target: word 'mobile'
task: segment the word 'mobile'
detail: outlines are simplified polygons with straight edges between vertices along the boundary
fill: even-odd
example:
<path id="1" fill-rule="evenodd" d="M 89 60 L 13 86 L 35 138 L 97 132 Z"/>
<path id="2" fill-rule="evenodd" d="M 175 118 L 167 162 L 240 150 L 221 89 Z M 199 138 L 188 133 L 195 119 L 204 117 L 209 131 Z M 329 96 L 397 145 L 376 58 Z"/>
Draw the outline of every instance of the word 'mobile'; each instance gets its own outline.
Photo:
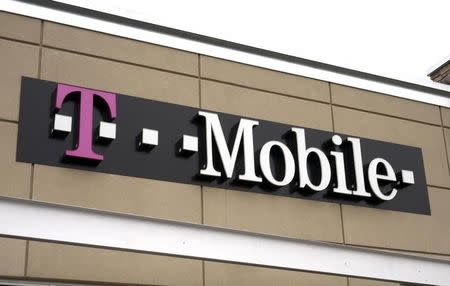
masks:
<path id="1" fill-rule="evenodd" d="M 215 177 L 222 177 L 222 173 L 214 168 L 213 141 L 215 141 L 226 178 L 232 179 L 239 148 L 243 145 L 244 173 L 237 176 L 238 180 L 251 182 L 262 183 L 264 179 L 273 186 L 280 187 L 290 184 L 298 172 L 299 176 L 296 183 L 297 188 L 306 188 L 317 192 L 326 190 L 330 184 L 331 180 L 332 169 L 326 153 L 319 149 L 314 147 L 307 148 L 304 128 L 293 128 L 289 130 L 294 134 L 297 158 L 295 159 L 288 146 L 282 142 L 274 140 L 264 143 L 259 153 L 259 164 L 262 176 L 257 175 L 255 168 L 253 133 L 253 127 L 258 126 L 258 121 L 246 119 L 240 119 L 231 152 L 229 149 L 222 130 L 218 115 L 210 112 L 199 111 L 198 114 L 205 119 L 206 131 L 206 167 L 200 170 L 200 174 Z M 414 173 L 409 170 L 402 170 L 397 177 L 391 164 L 383 158 L 375 158 L 369 163 L 367 177 L 373 194 L 379 199 L 387 201 L 392 199 L 396 196 L 398 187 L 414 184 Z M 366 190 L 365 185 L 360 139 L 349 137 L 347 139 L 351 146 L 351 154 L 353 159 L 351 168 L 354 173 L 356 187 L 349 189 L 346 180 L 346 170 L 343 152 L 335 151 L 330 151 L 329 154 L 333 160 L 336 177 L 336 181 L 331 190 L 335 193 L 369 198 L 373 195 Z M 277 147 L 281 158 L 283 171 L 278 180 L 275 176 L 272 168 L 271 157 Z M 318 182 L 314 183 L 311 179 L 311 169 L 308 163 L 315 159 L 321 174 L 316 175 Z M 333 135 L 331 140 L 335 147 L 341 146 L 343 141 L 340 135 Z M 385 186 L 387 182 L 394 183 L 386 195 L 380 188 L 380 180 Z M 296 173 L 296 164 L 298 169 Z"/>
<path id="2" fill-rule="evenodd" d="M 22 83 L 17 159 L 21 161 L 131 176 L 286 196 L 426 214 L 430 211 L 421 151 L 417 148 L 287 125 L 267 121 L 242 118 L 232 115 L 214 112 L 74 86 L 27 78 L 23 78 Z"/>

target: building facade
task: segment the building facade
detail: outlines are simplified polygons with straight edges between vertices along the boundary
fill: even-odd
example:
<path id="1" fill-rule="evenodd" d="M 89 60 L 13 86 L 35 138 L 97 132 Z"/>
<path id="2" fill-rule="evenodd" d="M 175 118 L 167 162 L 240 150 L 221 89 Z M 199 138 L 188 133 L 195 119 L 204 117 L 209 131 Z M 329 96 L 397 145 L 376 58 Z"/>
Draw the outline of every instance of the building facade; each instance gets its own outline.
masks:
<path id="1" fill-rule="evenodd" d="M 286 73 L 121 37 L 41 19 L 1 11 L 0 16 L 0 135 L 0 196 L 183 222 L 310 241 L 319 241 L 333 244 L 448 261 L 450 257 L 450 176 L 449 163 L 450 141 L 450 108 L 321 80 Z M 426 215 L 248 192 L 64 168 L 16 161 L 21 81 L 22 76 L 126 94 L 138 97 L 203 109 L 378 140 L 422 148 L 431 215 Z M 97 285 L 101 284 L 152 285 L 320 285 L 362 286 L 377 285 L 401 285 L 396 282 L 385 282 L 371 279 L 291 270 L 189 258 L 16 238 L 2 237 L 0 241 L 0 277 L 4 283 L 61 283 Z"/>

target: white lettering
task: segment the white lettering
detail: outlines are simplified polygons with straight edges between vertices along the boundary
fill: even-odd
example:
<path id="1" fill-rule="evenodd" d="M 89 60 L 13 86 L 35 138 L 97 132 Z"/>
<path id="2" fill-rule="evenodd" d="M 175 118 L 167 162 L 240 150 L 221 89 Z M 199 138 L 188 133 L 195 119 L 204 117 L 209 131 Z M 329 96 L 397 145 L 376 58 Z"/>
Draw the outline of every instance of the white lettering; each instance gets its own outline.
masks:
<path id="1" fill-rule="evenodd" d="M 290 183 L 294 177 L 295 173 L 295 162 L 292 154 L 288 147 L 284 144 L 280 142 L 276 141 L 270 141 L 265 143 L 262 148 L 260 154 L 260 163 L 262 172 L 265 178 L 272 184 L 276 186 L 284 186 Z M 271 168 L 270 161 L 270 153 L 273 146 L 276 146 L 280 148 L 282 152 L 284 159 L 284 167 L 285 173 L 283 178 L 281 181 L 274 178 Z"/>
<path id="2" fill-rule="evenodd" d="M 337 180 L 337 184 L 335 188 L 332 189 L 336 193 L 346 194 L 351 195 L 353 192 L 347 188 L 346 177 L 344 161 L 344 157 L 342 152 L 332 151 L 330 153 L 335 159 L 336 174 Z M 338 135 L 333 135 L 332 140 L 332 141 L 336 146 L 340 146 L 342 143 L 342 138 Z"/>
<path id="3" fill-rule="evenodd" d="M 206 126 L 206 164 L 205 168 L 200 170 L 200 174 L 205 175 L 218 177 L 222 174 L 214 168 L 213 161 L 213 135 L 223 164 L 226 177 L 231 178 L 233 173 L 238 153 L 239 147 L 242 140 L 243 146 L 245 172 L 237 178 L 241 180 L 255 182 L 262 182 L 262 178 L 256 175 L 255 171 L 254 156 L 253 131 L 253 127 L 259 125 L 258 121 L 243 119 L 240 120 L 231 154 L 228 148 L 219 119 L 218 115 L 214 113 L 199 111 L 198 114 L 205 118 Z"/>
<path id="4" fill-rule="evenodd" d="M 298 157 L 299 175 L 299 187 L 303 188 L 307 186 L 315 191 L 321 191 L 325 189 L 329 184 L 331 179 L 331 170 L 329 162 L 326 156 L 322 151 L 317 148 L 311 147 L 306 149 L 305 134 L 304 129 L 300 128 L 290 128 L 296 134 L 297 148 Z M 315 185 L 311 182 L 308 170 L 308 155 L 315 153 L 319 160 L 321 172 L 321 177 L 319 185 Z"/>
<path id="5" fill-rule="evenodd" d="M 370 162 L 368 170 L 368 177 L 371 188 L 376 196 L 381 199 L 386 201 L 391 200 L 397 195 L 397 191 L 394 187 L 389 195 L 385 195 L 380 189 L 378 182 L 378 180 L 382 180 L 394 182 L 396 181 L 395 173 L 391 165 L 385 159 L 379 158 L 375 158 Z M 386 175 L 380 174 L 377 171 L 379 163 L 380 164 L 384 165 L 386 171 Z"/>
<path id="6" fill-rule="evenodd" d="M 371 197 L 371 194 L 366 191 L 365 186 L 364 174 L 363 167 L 361 151 L 360 139 L 356 138 L 349 137 L 347 140 L 351 142 L 352 146 L 353 154 L 353 161 L 355 174 L 356 184 L 356 190 L 352 193 L 357 196 L 367 197 Z"/>

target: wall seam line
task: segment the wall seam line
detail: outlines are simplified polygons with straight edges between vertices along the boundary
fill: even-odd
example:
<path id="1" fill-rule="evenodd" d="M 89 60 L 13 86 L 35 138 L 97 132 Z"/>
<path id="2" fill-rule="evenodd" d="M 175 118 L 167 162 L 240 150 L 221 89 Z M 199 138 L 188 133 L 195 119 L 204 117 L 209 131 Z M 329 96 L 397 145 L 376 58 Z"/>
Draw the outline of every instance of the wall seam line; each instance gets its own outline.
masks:
<path id="1" fill-rule="evenodd" d="M 331 84 L 332 83 L 328 82 L 328 88 L 330 100 L 331 117 L 332 129 L 333 133 L 335 133 L 335 128 L 334 115 L 333 104 L 331 88 Z M 346 244 L 344 226 L 343 211 L 342 204 L 339 204 L 340 214 L 341 226 L 342 238 L 343 244 Z M 347 286 L 349 286 L 350 285 L 349 278 L 350 277 L 346 276 L 346 282 Z"/>
<path id="2" fill-rule="evenodd" d="M 220 80 L 206 77 L 201 77 L 201 80 L 202 79 L 217 83 L 225 84 L 237 87 L 244 88 L 256 91 L 262 92 L 269 93 L 290 98 L 303 100 L 323 104 L 330 104 L 330 102 L 328 101 L 323 101 L 311 98 L 305 97 L 296 96 L 288 94 L 275 91 L 268 90 L 255 87 L 243 84 Z"/>
<path id="3" fill-rule="evenodd" d="M 196 79 L 198 78 L 198 75 L 185 73 L 177 71 L 166 69 L 148 65 L 140 64 L 133 62 L 126 61 L 114 58 L 110 58 L 102 56 L 96 55 L 91 54 L 78 51 L 71 50 L 58 47 L 56 47 L 49 45 L 42 45 L 43 48 L 45 48 L 77 55 L 82 56 L 84 56 L 111 62 L 119 63 L 142 68 L 163 72 L 174 74 Z"/>
<path id="4" fill-rule="evenodd" d="M 386 114 L 374 111 L 371 111 L 353 107 L 348 106 L 339 104 L 334 104 L 335 107 L 345 108 L 345 109 L 357 111 L 366 113 L 378 115 L 396 119 L 403 120 L 416 123 L 430 125 L 430 126 L 441 127 L 441 124 L 434 123 L 423 121 L 408 118 L 392 115 Z"/>
<path id="5" fill-rule="evenodd" d="M 202 94 L 201 83 L 201 55 L 197 53 L 198 67 L 198 81 L 199 99 L 198 106 L 199 104 L 199 109 L 201 109 L 202 103 L 201 98 Z M 201 195 L 201 223 L 203 224 L 205 223 L 204 216 L 204 208 L 205 210 L 204 203 L 204 189 L 202 185 L 200 185 Z M 201 260 L 202 270 L 202 285 L 204 286 L 206 285 L 205 276 L 206 278 L 205 269 L 205 260 Z"/>
<path id="6" fill-rule="evenodd" d="M 38 47 L 41 44 L 39 43 L 33 42 L 9 37 L 0 35 L 0 40 L 9 41 L 18 43 L 25 44 L 32 46 Z"/>
<path id="7" fill-rule="evenodd" d="M 408 249 L 394 248 L 383 247 L 383 246 L 366 245 L 355 243 L 347 243 L 346 246 L 351 246 L 374 250 L 388 251 L 398 252 L 409 255 L 417 254 L 422 255 L 432 255 L 448 257 L 450 262 L 450 252 L 446 253 L 440 252 L 433 252 L 417 250 Z"/>
<path id="8" fill-rule="evenodd" d="M 449 157 L 449 153 L 447 149 L 447 142 L 445 134 L 445 129 L 443 124 L 442 109 L 443 108 L 439 107 L 439 110 L 441 122 L 442 136 L 443 134 L 444 147 L 446 155 L 447 163 L 448 173 L 450 177 L 450 168 Z"/>
<path id="9" fill-rule="evenodd" d="M 8 119 L 0 118 L 0 122 L 15 124 L 18 124 L 19 123 L 18 120 L 12 120 Z"/>
<path id="10" fill-rule="evenodd" d="M 41 77 L 42 55 L 43 30 L 44 28 L 44 22 L 42 19 L 40 22 L 40 40 L 39 45 L 38 66 L 38 70 L 37 72 L 39 80 Z M 29 253 L 30 244 L 30 240 L 26 240 L 25 258 L 24 275 L 26 278 L 28 275 Z M 30 188 L 29 199 L 31 200 L 33 199 L 34 179 L 34 174 L 35 164 L 33 163 L 31 164 L 30 181 Z"/>
<path id="11" fill-rule="evenodd" d="M 450 190 L 450 187 L 446 186 L 440 186 L 431 184 L 427 184 L 427 187 L 431 187 L 435 188 L 442 189 Z"/>
<path id="12" fill-rule="evenodd" d="M 39 49 L 39 53 L 38 68 L 38 79 L 41 79 L 41 74 L 42 60 L 43 38 L 44 29 L 44 25 L 43 21 L 41 21 L 41 25 Z"/>

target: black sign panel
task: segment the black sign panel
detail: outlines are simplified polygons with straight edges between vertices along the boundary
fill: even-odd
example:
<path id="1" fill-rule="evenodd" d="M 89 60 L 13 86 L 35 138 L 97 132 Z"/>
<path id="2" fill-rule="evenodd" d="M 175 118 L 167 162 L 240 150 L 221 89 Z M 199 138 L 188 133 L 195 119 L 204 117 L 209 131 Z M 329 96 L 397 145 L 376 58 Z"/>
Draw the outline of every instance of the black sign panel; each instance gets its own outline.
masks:
<path id="1" fill-rule="evenodd" d="M 299 186 L 299 160 L 295 139 L 290 131 L 294 126 L 256 119 L 260 123 L 252 129 L 255 171 L 263 182 L 251 182 L 239 180 L 239 175 L 244 173 L 244 147 L 240 143 L 231 179 L 225 176 L 224 167 L 218 152 L 217 142 L 213 139 L 213 156 L 215 169 L 221 173 L 220 177 L 201 175 L 200 170 L 205 168 L 207 152 L 205 119 L 198 115 L 200 109 L 135 97 L 92 90 L 24 77 L 22 81 L 17 156 L 17 161 L 115 174 L 237 190 L 355 205 L 423 214 L 430 214 L 430 210 L 422 154 L 419 148 L 360 138 L 362 160 L 361 167 L 364 172 L 363 186 L 371 196 L 366 197 L 340 193 L 333 191 L 337 184 L 338 173 L 336 159 L 329 154 L 332 150 L 341 152 L 345 161 L 345 184 L 351 194 L 357 187 L 356 164 L 351 144 L 345 143 L 346 139 L 356 137 L 338 134 L 345 142 L 338 146 L 331 139 L 336 133 L 304 128 L 306 148 L 314 147 L 322 151 L 328 160 L 331 172 L 331 179 L 324 190 L 319 191 Z M 262 148 L 268 141 L 276 141 L 288 147 L 295 161 L 295 174 L 290 183 L 279 186 L 270 183 L 261 171 L 260 154 Z M 397 192 L 393 199 L 386 200 L 374 195 L 369 176 L 369 166 L 377 157 L 386 160 L 395 172 L 396 181 L 380 178 L 390 172 L 380 164 L 371 172 L 380 175 L 375 181 L 386 196 L 395 188 Z M 217 114 L 230 152 L 233 148 L 241 117 L 224 113 L 210 112 Z M 272 148 L 269 158 L 273 178 L 280 181 L 287 172 L 286 159 L 280 148 Z M 307 160 L 308 173 L 312 183 L 317 184 L 322 175 L 318 158 L 314 153 Z M 144 135 L 147 144 L 142 144 L 144 128 L 152 131 Z M 105 124 L 99 132 L 100 121 L 116 124 L 114 126 Z M 183 135 L 193 136 L 186 139 L 183 146 Z M 155 142 L 155 130 L 158 134 L 157 146 Z M 402 175 L 407 175 L 412 177 L 402 179 Z"/>

